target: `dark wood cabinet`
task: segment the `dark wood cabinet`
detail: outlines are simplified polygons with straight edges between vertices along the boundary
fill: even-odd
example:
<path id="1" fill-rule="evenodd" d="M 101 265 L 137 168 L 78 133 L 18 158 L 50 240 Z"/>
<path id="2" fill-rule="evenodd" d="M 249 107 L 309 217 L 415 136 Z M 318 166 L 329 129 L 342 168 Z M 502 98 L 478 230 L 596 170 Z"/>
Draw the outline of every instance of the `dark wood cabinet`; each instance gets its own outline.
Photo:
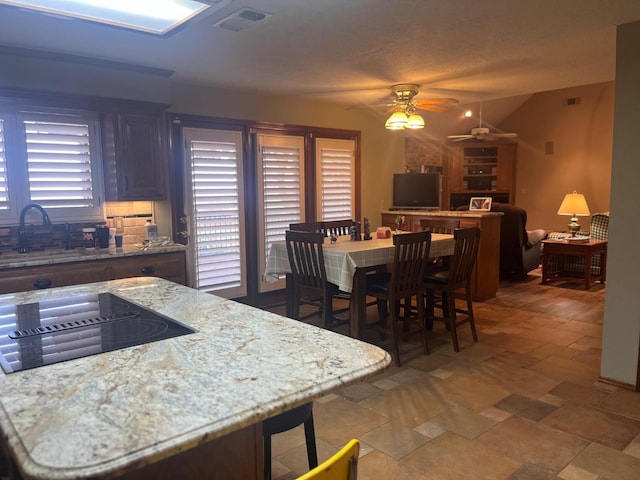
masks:
<path id="1" fill-rule="evenodd" d="M 7 268 L 0 270 L 0 294 L 73 285 L 140 276 L 157 276 L 176 283 L 186 284 L 186 267 L 184 250 L 175 252 L 160 253 L 95 260 L 79 261 L 25 267 Z"/>
<path id="2" fill-rule="evenodd" d="M 102 122 L 103 134 L 103 152 L 105 172 L 106 199 L 112 201 L 158 200 L 166 198 L 166 174 L 167 165 L 163 137 L 163 118 L 161 113 L 117 112 L 119 113 L 104 113 Z"/>
<path id="3" fill-rule="evenodd" d="M 494 201 L 504 203 L 515 203 L 515 183 L 517 143 L 464 142 L 459 144 L 448 144 L 444 146 L 445 158 L 444 170 L 445 180 L 443 187 L 443 209 L 455 210 L 458 206 L 468 205 L 471 197 L 492 197 Z"/>

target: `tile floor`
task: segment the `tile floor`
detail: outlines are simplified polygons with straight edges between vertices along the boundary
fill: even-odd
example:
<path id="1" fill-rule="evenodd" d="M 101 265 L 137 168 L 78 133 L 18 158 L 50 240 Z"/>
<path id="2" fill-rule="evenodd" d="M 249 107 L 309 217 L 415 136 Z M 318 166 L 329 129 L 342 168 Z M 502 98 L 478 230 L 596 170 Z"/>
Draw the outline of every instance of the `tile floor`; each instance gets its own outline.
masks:
<path id="1" fill-rule="evenodd" d="M 316 401 L 314 412 L 319 459 L 323 461 L 353 437 L 361 440 L 358 479 L 432 480 L 489 479 L 640 480 L 640 394 L 598 382 L 604 299 L 604 286 L 596 285 L 588 293 L 571 284 L 541 285 L 538 271 L 525 282 L 501 283 L 498 298 L 474 305 L 480 342 L 473 344 L 467 324 L 460 328 L 461 353 L 453 353 L 449 334 L 442 324 L 436 324 L 430 338 L 431 355 L 421 355 L 418 340 L 403 345 L 403 366 L 390 368 L 378 376 Z M 290 480 L 307 471 L 303 430 L 299 428 L 273 437 L 273 479 Z M 378 335 L 372 332 L 366 339 L 375 343 Z"/>

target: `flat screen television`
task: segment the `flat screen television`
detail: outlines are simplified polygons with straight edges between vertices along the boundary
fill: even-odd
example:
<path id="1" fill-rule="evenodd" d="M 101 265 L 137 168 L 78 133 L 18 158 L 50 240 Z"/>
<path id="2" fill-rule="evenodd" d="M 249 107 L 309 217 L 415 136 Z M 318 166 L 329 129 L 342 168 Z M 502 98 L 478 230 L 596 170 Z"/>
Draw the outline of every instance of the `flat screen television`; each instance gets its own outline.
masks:
<path id="1" fill-rule="evenodd" d="M 440 188 L 441 173 L 405 173 L 405 174 L 393 174 L 393 210 L 411 209 L 439 210 L 441 205 L 440 200 L 441 195 Z"/>

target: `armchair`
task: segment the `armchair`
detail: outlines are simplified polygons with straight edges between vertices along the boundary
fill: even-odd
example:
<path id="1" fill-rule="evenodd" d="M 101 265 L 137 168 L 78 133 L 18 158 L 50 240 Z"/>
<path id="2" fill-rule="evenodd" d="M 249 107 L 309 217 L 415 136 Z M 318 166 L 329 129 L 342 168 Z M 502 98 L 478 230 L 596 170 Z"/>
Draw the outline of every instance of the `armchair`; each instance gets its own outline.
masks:
<path id="1" fill-rule="evenodd" d="M 547 236 L 547 231 L 540 229 L 526 230 L 527 212 L 522 208 L 508 204 L 493 202 L 491 206 L 491 212 L 502 212 L 500 234 L 500 265 L 499 270 L 501 279 L 516 280 L 525 278 L 529 272 L 537 268 L 540 264 L 542 248 L 542 242 Z M 468 206 L 458 207 L 458 210 L 467 210 Z"/>

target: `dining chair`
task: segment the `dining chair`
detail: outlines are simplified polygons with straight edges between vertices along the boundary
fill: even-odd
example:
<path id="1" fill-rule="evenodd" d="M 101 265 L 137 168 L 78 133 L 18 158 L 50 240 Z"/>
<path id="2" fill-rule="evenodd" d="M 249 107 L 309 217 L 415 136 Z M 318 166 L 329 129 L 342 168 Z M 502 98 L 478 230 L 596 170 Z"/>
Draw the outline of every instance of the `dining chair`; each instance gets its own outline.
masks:
<path id="1" fill-rule="evenodd" d="M 453 234 L 454 229 L 460 227 L 460 220 L 455 219 L 439 218 L 428 218 L 426 219 L 421 219 L 420 222 L 422 230 L 427 230 L 433 233 L 444 234 Z"/>
<path id="2" fill-rule="evenodd" d="M 313 401 L 293 409 L 283 412 L 265 420 L 262 423 L 263 428 L 264 462 L 263 466 L 264 470 L 264 480 L 270 480 L 271 476 L 271 437 L 276 434 L 291 430 L 302 424 L 304 425 L 305 436 L 309 469 L 313 469 L 318 466 L 318 461 L 313 418 Z"/>
<path id="3" fill-rule="evenodd" d="M 323 221 L 324 229 L 327 236 L 335 235 L 336 237 L 350 235 L 350 229 L 354 221 L 350 219 L 346 219 L 342 220 Z"/>
<path id="4" fill-rule="evenodd" d="M 300 320 L 316 315 L 320 315 L 325 328 L 332 329 L 349 323 L 349 318 L 340 318 L 335 315 L 349 310 L 346 308 L 334 311 L 333 300 L 339 293 L 338 285 L 328 282 L 325 267 L 323 248 L 324 233 L 320 232 L 308 232 L 287 230 L 285 234 L 287 252 L 292 278 L 291 304 L 293 318 Z M 300 315 L 300 304 L 316 306 L 317 311 L 303 316 Z"/>
<path id="5" fill-rule="evenodd" d="M 443 320 L 451 332 L 454 351 L 459 352 L 459 346 L 457 332 L 457 327 L 466 323 L 470 324 L 473 340 L 477 343 L 477 335 L 473 313 L 473 308 L 471 284 L 472 272 L 476 261 L 480 237 L 480 231 L 479 227 L 455 229 L 453 234 L 455 242 L 454 253 L 450 260 L 450 265 L 445 268 L 427 271 L 424 277 L 425 305 L 427 329 L 431 327 L 435 318 Z M 456 307 L 455 294 L 458 289 L 463 289 L 466 303 L 466 309 Z M 442 317 L 435 317 L 435 309 L 442 310 Z M 458 319 L 457 312 L 466 315 L 462 319 Z M 440 296 L 437 300 L 435 292 L 440 292 Z"/>
<path id="6" fill-rule="evenodd" d="M 358 439 L 351 439 L 344 447 L 331 457 L 317 467 L 303 475 L 297 478 L 297 480 L 357 480 L 357 467 L 360 448 Z"/>
<path id="7" fill-rule="evenodd" d="M 422 341 L 425 354 L 429 354 L 426 336 L 426 327 L 424 323 L 423 298 L 424 298 L 423 279 L 427 264 L 431 241 L 431 233 L 427 231 L 408 233 L 393 236 L 393 242 L 395 249 L 391 272 L 379 272 L 366 276 L 366 294 L 376 298 L 380 320 L 379 327 L 383 333 L 390 333 L 393 344 L 395 365 L 401 366 L 398 337 L 400 323 L 402 323 L 402 330 L 405 335 L 411 334 L 412 323 L 417 323 L 422 336 Z M 407 304 L 415 295 L 417 308 L 415 313 Z M 403 299 L 405 303 L 403 317 L 399 317 L 399 306 Z"/>
<path id="8" fill-rule="evenodd" d="M 289 224 L 289 230 L 295 231 L 314 232 L 320 232 L 324 233 L 324 227 L 323 222 L 303 222 L 299 223 L 293 223 Z"/>

